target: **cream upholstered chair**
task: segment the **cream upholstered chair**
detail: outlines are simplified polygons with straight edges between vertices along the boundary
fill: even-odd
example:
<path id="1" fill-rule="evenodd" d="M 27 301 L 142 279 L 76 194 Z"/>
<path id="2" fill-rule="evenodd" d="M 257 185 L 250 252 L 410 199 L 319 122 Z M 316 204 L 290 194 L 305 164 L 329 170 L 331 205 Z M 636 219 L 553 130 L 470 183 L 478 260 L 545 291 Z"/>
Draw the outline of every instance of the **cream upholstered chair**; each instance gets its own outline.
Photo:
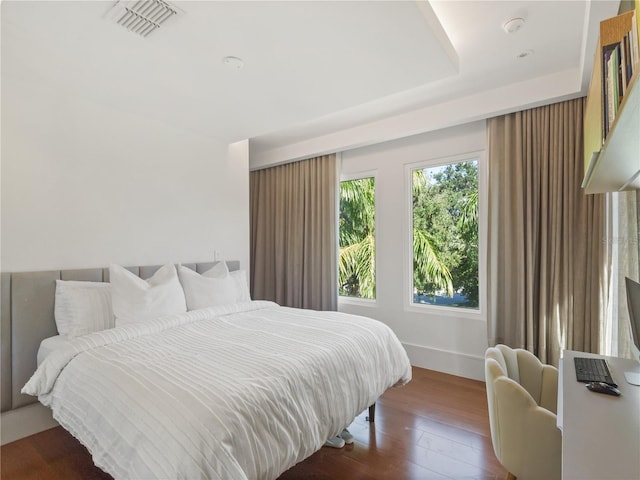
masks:
<path id="1" fill-rule="evenodd" d="M 551 366 L 542 364 L 532 353 L 522 349 L 512 349 L 504 345 L 487 349 L 485 356 L 485 375 L 492 442 L 496 456 L 502 465 L 514 476 L 520 480 L 546 480 L 561 479 L 561 433 L 556 424 L 558 376 L 558 370 Z"/>

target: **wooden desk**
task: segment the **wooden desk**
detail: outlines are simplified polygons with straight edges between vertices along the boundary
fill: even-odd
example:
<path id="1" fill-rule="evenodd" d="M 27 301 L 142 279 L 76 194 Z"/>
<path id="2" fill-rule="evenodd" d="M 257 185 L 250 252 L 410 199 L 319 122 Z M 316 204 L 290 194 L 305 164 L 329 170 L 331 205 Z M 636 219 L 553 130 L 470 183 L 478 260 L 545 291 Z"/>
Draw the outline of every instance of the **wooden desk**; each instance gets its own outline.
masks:
<path id="1" fill-rule="evenodd" d="M 603 480 L 607 479 L 632 480 L 640 479 L 640 386 L 629 385 L 624 378 L 624 371 L 636 367 L 638 363 L 632 360 L 613 357 L 606 357 L 580 352 L 565 350 L 560 363 L 558 397 L 558 427 L 562 432 L 562 480 Z M 584 384 L 576 381 L 574 361 L 574 356 L 601 357 L 607 360 L 612 376 L 622 394 L 618 397 L 592 392 L 586 389 Z"/>

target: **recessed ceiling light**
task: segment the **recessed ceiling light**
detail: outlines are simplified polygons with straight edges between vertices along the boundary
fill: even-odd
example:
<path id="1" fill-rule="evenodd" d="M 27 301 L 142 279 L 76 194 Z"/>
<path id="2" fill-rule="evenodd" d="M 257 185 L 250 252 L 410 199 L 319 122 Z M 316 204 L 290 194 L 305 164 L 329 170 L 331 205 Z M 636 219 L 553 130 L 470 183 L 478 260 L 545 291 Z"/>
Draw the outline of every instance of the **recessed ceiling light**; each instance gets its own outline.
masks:
<path id="1" fill-rule="evenodd" d="M 533 50 L 527 49 L 529 50 L 525 50 L 516 55 L 516 58 L 521 59 L 531 56 L 534 52 Z"/>
<path id="2" fill-rule="evenodd" d="M 507 34 L 515 33 L 523 27 L 525 23 L 525 19 L 521 17 L 517 17 L 509 20 L 504 23 L 502 27 Z"/>
<path id="3" fill-rule="evenodd" d="M 243 60 L 237 57 L 233 56 L 226 56 L 222 58 L 222 63 L 230 69 L 232 69 L 239 70 L 243 68 L 244 64 Z"/>

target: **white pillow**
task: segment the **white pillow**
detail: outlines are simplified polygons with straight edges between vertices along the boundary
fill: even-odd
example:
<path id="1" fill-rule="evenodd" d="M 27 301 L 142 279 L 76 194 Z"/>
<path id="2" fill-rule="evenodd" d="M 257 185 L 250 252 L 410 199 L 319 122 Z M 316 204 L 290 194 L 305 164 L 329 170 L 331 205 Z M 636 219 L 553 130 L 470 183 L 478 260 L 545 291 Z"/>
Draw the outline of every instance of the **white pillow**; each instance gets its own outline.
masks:
<path id="1" fill-rule="evenodd" d="M 226 262 L 222 261 L 216 263 L 213 267 L 206 272 L 201 275 L 210 278 L 220 278 L 225 277 L 229 275 L 229 271 Z"/>
<path id="2" fill-rule="evenodd" d="M 250 291 L 248 285 L 247 272 L 244 270 L 235 270 L 237 271 L 230 272 L 230 276 L 234 279 L 235 283 L 236 291 L 236 301 L 240 302 L 251 301 Z"/>
<path id="3" fill-rule="evenodd" d="M 227 304 L 236 302 L 236 281 L 227 273 L 223 276 L 220 275 L 222 268 L 217 266 L 221 264 L 226 265 L 221 262 L 202 275 L 184 266 L 179 266 L 178 270 L 180 281 L 184 290 L 188 310 L 193 310 Z"/>
<path id="4" fill-rule="evenodd" d="M 177 314 L 186 312 L 185 296 L 173 264 L 167 264 L 157 270 L 155 274 L 147 280 L 142 279 L 120 266 L 116 265 L 110 265 L 110 280 L 112 287 L 112 302 L 117 326 L 129 324 L 147 320 L 166 315 Z"/>
<path id="5" fill-rule="evenodd" d="M 247 272 L 244 270 L 240 270 L 229 272 L 228 268 L 225 262 L 220 262 L 206 272 L 201 275 L 210 278 L 219 278 L 228 275 L 234 280 L 234 285 L 236 290 L 235 295 L 235 302 L 251 301 L 250 293 L 248 283 Z"/>
<path id="6" fill-rule="evenodd" d="M 56 325 L 60 335 L 65 335 L 71 338 L 114 327 L 115 323 L 112 307 L 111 290 L 110 284 L 99 282 L 56 280 L 55 302 L 54 313 Z"/>

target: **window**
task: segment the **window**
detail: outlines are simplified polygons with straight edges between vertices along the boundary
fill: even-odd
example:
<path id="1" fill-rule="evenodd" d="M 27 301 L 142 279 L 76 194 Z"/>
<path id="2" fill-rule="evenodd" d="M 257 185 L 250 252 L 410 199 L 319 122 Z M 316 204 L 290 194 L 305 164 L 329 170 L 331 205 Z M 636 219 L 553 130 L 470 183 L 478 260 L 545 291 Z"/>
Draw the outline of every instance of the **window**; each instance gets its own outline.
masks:
<path id="1" fill-rule="evenodd" d="M 340 296 L 368 299 L 375 299 L 375 177 L 370 177 L 341 181 L 340 186 L 339 245 L 339 264 L 338 279 Z"/>
<path id="2" fill-rule="evenodd" d="M 413 292 L 412 304 L 416 305 L 423 304 L 472 309 L 479 309 L 479 269 L 478 246 L 479 236 L 478 207 L 478 160 L 468 160 L 436 166 L 429 166 L 411 169 L 412 186 Z"/>

